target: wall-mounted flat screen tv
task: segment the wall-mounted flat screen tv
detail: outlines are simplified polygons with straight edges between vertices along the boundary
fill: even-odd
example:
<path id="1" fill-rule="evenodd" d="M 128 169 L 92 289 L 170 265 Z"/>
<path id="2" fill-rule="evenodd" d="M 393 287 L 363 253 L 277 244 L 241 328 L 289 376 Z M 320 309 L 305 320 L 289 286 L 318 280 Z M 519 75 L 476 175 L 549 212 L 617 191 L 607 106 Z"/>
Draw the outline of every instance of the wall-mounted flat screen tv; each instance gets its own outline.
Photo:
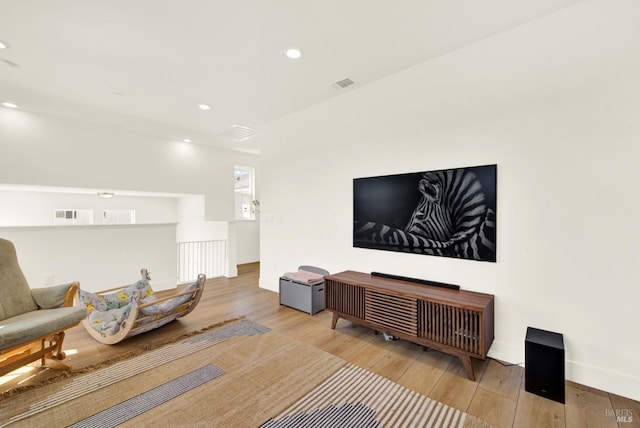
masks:
<path id="1" fill-rule="evenodd" d="M 492 262 L 496 262 L 496 177 L 497 165 L 479 166 L 353 179 L 353 210 L 354 216 L 353 247 L 413 253 Z"/>

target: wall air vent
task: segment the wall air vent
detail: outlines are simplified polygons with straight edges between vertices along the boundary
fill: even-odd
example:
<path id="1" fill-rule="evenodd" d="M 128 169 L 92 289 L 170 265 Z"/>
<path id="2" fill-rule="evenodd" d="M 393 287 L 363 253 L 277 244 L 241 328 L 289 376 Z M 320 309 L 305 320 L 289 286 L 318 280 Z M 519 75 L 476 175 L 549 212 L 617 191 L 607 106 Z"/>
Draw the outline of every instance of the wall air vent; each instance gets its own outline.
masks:
<path id="1" fill-rule="evenodd" d="M 237 124 L 232 126 L 218 135 L 223 138 L 231 140 L 237 142 L 241 142 L 253 137 L 258 134 L 257 130 L 253 128 Z"/>
<path id="2" fill-rule="evenodd" d="M 337 89 L 344 89 L 350 86 L 355 84 L 355 83 L 352 79 L 347 77 L 332 84 L 333 87 Z"/>

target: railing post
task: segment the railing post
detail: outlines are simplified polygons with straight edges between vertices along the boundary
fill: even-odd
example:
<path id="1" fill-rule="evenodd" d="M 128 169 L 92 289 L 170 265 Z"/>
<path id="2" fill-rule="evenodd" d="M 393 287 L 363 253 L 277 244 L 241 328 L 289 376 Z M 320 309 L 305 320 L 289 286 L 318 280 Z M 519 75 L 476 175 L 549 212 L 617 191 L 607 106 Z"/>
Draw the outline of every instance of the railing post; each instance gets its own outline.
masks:
<path id="1" fill-rule="evenodd" d="M 225 272 L 224 276 L 229 278 L 238 276 L 237 266 L 236 247 L 237 238 L 236 229 L 236 222 L 232 221 L 228 221 L 228 237 L 227 241 L 226 262 Z"/>

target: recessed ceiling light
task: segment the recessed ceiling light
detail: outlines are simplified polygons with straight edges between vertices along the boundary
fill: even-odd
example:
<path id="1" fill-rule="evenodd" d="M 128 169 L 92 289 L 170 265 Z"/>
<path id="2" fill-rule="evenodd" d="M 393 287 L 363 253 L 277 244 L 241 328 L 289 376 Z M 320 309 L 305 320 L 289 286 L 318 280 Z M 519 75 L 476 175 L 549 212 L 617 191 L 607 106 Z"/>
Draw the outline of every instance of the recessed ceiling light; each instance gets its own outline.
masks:
<path id="1" fill-rule="evenodd" d="M 9 48 L 9 44 L 5 42 L 0 40 L 0 49 L 5 49 Z"/>
<path id="2" fill-rule="evenodd" d="M 111 192 L 98 192 L 97 195 L 102 198 L 107 199 L 108 199 L 112 198 L 115 194 Z"/>
<path id="3" fill-rule="evenodd" d="M 211 106 L 207 104 L 198 104 L 198 108 L 200 108 L 202 110 L 210 110 L 211 108 Z"/>
<path id="4" fill-rule="evenodd" d="M 4 107 L 13 108 L 18 108 L 18 105 L 14 103 L 10 102 L 2 102 L 2 104 Z"/>
<path id="5" fill-rule="evenodd" d="M 190 139 L 186 138 L 182 140 L 184 141 L 183 142 L 187 143 L 191 143 L 193 141 Z"/>
<path id="6" fill-rule="evenodd" d="M 301 57 L 301 51 L 297 49 L 293 48 L 289 49 L 286 52 L 287 57 L 291 58 L 292 59 L 297 59 Z"/>

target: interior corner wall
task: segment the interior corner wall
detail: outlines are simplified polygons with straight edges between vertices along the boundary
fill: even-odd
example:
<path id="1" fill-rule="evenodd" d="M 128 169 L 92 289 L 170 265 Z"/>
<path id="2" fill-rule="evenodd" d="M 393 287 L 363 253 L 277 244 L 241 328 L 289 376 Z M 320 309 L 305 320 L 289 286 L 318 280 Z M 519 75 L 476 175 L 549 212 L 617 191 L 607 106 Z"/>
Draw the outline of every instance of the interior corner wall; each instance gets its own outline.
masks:
<path id="1" fill-rule="evenodd" d="M 210 222 L 225 222 L 234 220 L 233 171 L 236 164 L 259 167 L 259 156 L 174 140 L 165 136 L 180 132 L 159 126 L 153 131 L 126 128 L 116 119 L 105 117 L 99 122 L 45 115 L 29 109 L 14 110 L 3 108 L 0 112 L 0 183 L 8 184 L 167 193 L 204 195 L 204 220 Z M 130 269 L 121 260 L 127 252 L 113 253 L 116 244 L 94 250 L 93 242 L 86 242 L 86 251 L 75 252 L 74 264 L 82 265 L 82 269 L 64 265 L 71 272 L 98 270 L 113 267 L 103 280 L 113 279 L 108 289 L 128 281 Z M 158 244 L 159 237 L 152 236 L 141 248 L 149 251 L 142 262 L 149 268 L 149 258 L 164 265 L 162 269 L 155 268 L 154 285 L 162 280 L 175 286 L 176 256 L 176 228 L 173 224 L 171 231 L 173 237 Z M 29 264 L 26 255 L 33 255 L 34 262 L 47 253 L 31 254 L 26 246 L 21 246 L 23 269 L 37 287 L 45 277 L 66 277 L 60 264 L 55 271 L 51 265 L 45 273 L 35 263 Z M 22 234 L 35 237 L 24 242 L 35 245 L 37 237 L 60 240 L 65 247 L 82 229 L 68 228 L 45 232 L 41 230 Z M 133 239 L 141 233 L 149 231 L 154 228 L 119 228 L 117 236 Z M 245 247 L 236 246 L 239 254 L 254 254 L 259 244 L 256 235 L 254 241 L 244 240 Z M 91 233 L 101 234 L 108 240 L 110 228 L 93 228 Z M 14 231 L 1 230 L 0 237 L 17 239 Z M 54 251 L 56 241 L 51 241 L 45 251 Z M 117 272 L 122 272 L 120 279 L 114 277 L 113 266 L 118 266 Z M 3 206 L 0 211 L 19 209 Z M 58 259 L 60 254 L 52 254 L 52 259 Z M 135 273 L 141 268 L 136 261 Z M 83 282 L 95 286 L 95 281 Z M 173 213 L 172 222 L 179 213 Z"/>
<path id="2" fill-rule="evenodd" d="M 164 133 L 171 136 L 176 130 L 159 129 L 154 133 L 129 129 L 105 119 L 98 124 L 84 120 L 50 116 L 27 110 L 0 109 L 0 183 L 11 184 L 140 191 L 170 193 L 201 194 L 205 196 L 205 220 L 226 221 L 234 219 L 233 171 L 236 164 L 258 167 L 259 156 L 197 144 L 188 143 L 157 135 Z"/>
<path id="3" fill-rule="evenodd" d="M 632 0 L 612 2 L 601 0 L 583 2 L 359 88 L 276 121 L 262 132 L 261 268 L 260 287 L 278 290 L 278 276 L 303 264 L 317 265 L 335 273 L 342 270 L 379 271 L 446 282 L 495 295 L 495 339 L 489 355 L 513 363 L 524 362 L 524 339 L 527 326 L 563 333 L 565 339 L 567 379 L 640 400 L 640 325 L 637 320 L 637 303 L 640 299 L 640 228 L 636 225 L 640 216 L 638 160 L 640 156 L 640 25 L 640 5 Z M 497 263 L 352 248 L 352 179 L 360 177 L 489 164 L 498 164 L 497 209 Z"/>

